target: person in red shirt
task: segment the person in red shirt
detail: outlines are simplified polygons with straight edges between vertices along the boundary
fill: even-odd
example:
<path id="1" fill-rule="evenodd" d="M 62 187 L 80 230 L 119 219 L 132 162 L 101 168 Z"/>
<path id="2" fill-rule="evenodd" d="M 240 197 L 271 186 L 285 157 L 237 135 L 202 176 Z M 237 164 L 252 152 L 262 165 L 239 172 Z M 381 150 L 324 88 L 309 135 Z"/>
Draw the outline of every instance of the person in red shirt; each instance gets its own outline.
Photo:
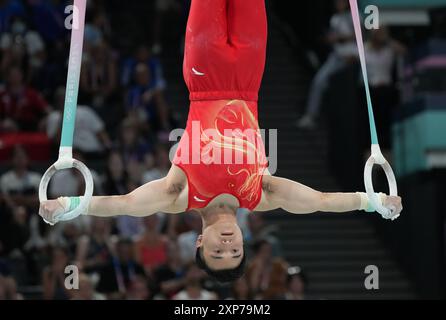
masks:
<path id="1" fill-rule="evenodd" d="M 85 214 L 104 217 L 120 215 L 146 216 L 161 212 L 175 214 L 191 210 L 198 211 L 202 219 L 202 234 L 198 236 L 196 257 L 197 265 L 220 282 L 234 281 L 243 274 L 245 262 L 242 233 L 237 223 L 236 210 L 242 208 L 252 211 L 268 211 L 280 208 L 293 214 L 305 214 L 319 211 L 328 212 L 347 212 L 357 210 L 370 210 L 370 203 L 365 193 L 323 193 L 293 181 L 273 176 L 268 172 L 264 146 L 259 131 L 257 107 L 258 93 L 265 65 L 267 34 L 267 20 L 264 0 L 192 0 L 186 35 L 183 75 L 190 92 L 190 107 L 186 130 L 181 139 L 170 170 L 166 177 L 146 184 L 126 195 L 118 196 L 93 197 Z M 47 221 L 57 223 L 60 216 L 76 208 L 81 199 L 77 198 L 61 198 L 41 203 L 39 214 Z M 382 195 L 383 206 L 393 207 L 395 216 L 402 210 L 401 198 Z"/>
<path id="2" fill-rule="evenodd" d="M 12 66 L 7 73 L 7 79 L 5 88 L 0 89 L 0 132 L 8 132 L 25 131 L 27 132 L 38 131 L 42 121 L 48 110 L 48 105 L 44 98 L 34 89 L 24 84 L 23 73 L 19 67 Z"/>

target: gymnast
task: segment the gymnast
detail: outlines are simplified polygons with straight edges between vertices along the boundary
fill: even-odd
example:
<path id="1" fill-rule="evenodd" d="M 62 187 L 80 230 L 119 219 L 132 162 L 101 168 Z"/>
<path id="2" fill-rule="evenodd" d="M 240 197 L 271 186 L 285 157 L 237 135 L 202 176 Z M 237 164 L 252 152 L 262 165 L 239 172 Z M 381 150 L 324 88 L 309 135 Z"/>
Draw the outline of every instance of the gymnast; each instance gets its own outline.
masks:
<path id="1" fill-rule="evenodd" d="M 267 20 L 264 0 L 192 0 L 186 32 L 183 75 L 190 94 L 190 108 L 185 132 L 180 141 L 170 170 L 166 177 L 146 184 L 126 195 L 93 197 L 83 214 L 101 217 L 124 215 L 140 217 L 162 212 L 176 214 L 194 210 L 201 215 L 203 225 L 202 232 L 196 242 L 197 251 L 196 258 L 197 264 L 211 276 L 221 282 L 234 281 L 243 274 L 245 263 L 242 232 L 237 224 L 236 210 L 240 208 L 260 212 L 281 209 L 294 214 L 307 214 L 317 212 L 332 212 L 339 213 L 360 210 L 371 212 L 375 211 L 366 193 L 323 193 L 293 181 L 270 175 L 264 147 L 259 131 L 257 106 L 258 94 L 265 66 L 267 35 Z M 45 201 L 41 203 L 39 214 L 48 222 L 56 223 L 82 201 L 82 197 L 62 197 L 56 200 Z M 396 217 L 402 210 L 401 198 L 380 193 L 378 197 L 384 207 L 392 210 L 392 217 Z"/>

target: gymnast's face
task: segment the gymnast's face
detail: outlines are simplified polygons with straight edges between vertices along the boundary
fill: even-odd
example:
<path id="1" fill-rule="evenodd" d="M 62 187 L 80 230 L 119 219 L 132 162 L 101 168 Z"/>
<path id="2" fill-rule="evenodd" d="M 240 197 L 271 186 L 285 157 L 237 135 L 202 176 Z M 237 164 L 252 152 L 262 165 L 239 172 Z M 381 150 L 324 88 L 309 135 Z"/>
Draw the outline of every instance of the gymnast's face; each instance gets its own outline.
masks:
<path id="1" fill-rule="evenodd" d="M 236 267 L 240 264 L 243 257 L 243 237 L 240 229 L 236 222 L 231 222 L 225 221 L 223 222 L 217 222 L 205 228 L 197 240 L 197 248 L 201 247 L 204 260 L 210 269 L 216 270 L 231 269 Z"/>

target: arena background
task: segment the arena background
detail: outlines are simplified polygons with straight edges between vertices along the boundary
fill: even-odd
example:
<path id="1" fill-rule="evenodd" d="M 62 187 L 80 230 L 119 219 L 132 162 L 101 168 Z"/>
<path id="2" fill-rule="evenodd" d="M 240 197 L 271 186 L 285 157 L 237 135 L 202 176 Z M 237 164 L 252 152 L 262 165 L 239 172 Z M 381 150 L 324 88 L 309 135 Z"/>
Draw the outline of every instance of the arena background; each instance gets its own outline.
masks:
<path id="1" fill-rule="evenodd" d="M 227 299 L 444 299 L 446 295 L 445 263 L 446 123 L 446 0 L 413 0 L 359 1 L 361 10 L 372 3 L 379 8 L 381 22 L 386 25 L 392 38 L 399 42 L 401 50 L 390 66 L 393 81 L 383 90 L 373 87 L 379 134 L 385 142 L 388 158 L 396 172 L 404 210 L 398 221 L 388 222 L 378 215 L 356 212 L 340 215 L 316 214 L 303 217 L 277 212 L 249 215 L 239 212 L 250 257 L 245 277 L 232 285 L 219 285 L 208 279 L 191 263 L 191 249 L 202 223 L 192 214 L 174 217 L 161 214 L 151 218 L 79 219 L 50 228 L 39 218 L 37 190 L 41 174 L 56 159 L 69 46 L 69 33 L 64 27 L 66 0 L 0 0 L 0 187 L 0 299 L 171 299 L 182 296 Z M 187 0 L 144 1 L 88 0 L 84 53 L 75 144 L 77 158 L 85 161 L 94 173 L 96 194 L 124 194 L 145 182 L 162 177 L 170 166 L 168 134 L 173 128 L 184 128 L 188 107 L 188 96 L 182 77 L 182 45 L 189 4 Z M 266 129 L 278 129 L 278 175 L 290 178 L 322 191 L 363 191 L 363 169 L 369 146 L 368 123 L 357 58 L 353 58 L 330 76 L 328 86 L 324 92 L 319 117 L 309 124 L 301 122 L 312 80 L 333 50 L 323 39 L 336 6 L 333 1 L 321 0 L 280 1 L 268 0 L 269 39 L 267 64 L 259 102 L 260 126 Z M 83 191 L 82 179 L 74 172 L 63 172 L 54 179 L 49 192 L 51 197 L 75 195 Z M 66 290 L 64 268 L 72 263 L 81 268 L 80 290 Z M 365 270 L 371 264 L 379 269 L 379 289 L 366 290 Z M 382 175 L 376 174 L 376 187 L 384 191 L 387 187 Z"/>

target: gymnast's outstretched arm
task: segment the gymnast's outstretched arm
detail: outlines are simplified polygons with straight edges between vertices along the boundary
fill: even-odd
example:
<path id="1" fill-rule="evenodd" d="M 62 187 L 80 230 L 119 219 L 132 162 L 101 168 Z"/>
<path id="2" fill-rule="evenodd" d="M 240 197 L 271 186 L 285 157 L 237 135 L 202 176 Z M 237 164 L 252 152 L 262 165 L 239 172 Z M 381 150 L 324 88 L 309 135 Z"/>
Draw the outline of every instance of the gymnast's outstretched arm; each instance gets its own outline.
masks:
<path id="1" fill-rule="evenodd" d="M 89 207 L 88 214 L 93 216 L 106 217 L 121 215 L 126 215 L 139 217 L 144 216 L 148 216 L 161 211 L 167 212 L 171 210 L 172 205 L 177 197 L 178 193 L 174 186 L 169 186 L 165 177 L 145 184 L 136 189 L 132 192 L 121 196 L 105 196 L 93 197 Z"/>
<path id="2" fill-rule="evenodd" d="M 113 196 L 103 196 L 93 197 L 90 203 L 87 213 L 92 216 L 105 217 L 109 217 L 121 215 L 126 215 L 138 217 L 148 216 L 158 212 L 173 213 L 179 213 L 184 211 L 187 205 L 187 197 L 185 194 L 184 186 L 185 177 L 181 170 L 173 165 L 167 176 L 161 179 L 150 182 L 125 195 Z M 71 202 L 73 198 L 60 198 L 41 203 L 39 213 L 46 221 L 53 222 L 53 217 L 59 214 L 70 210 Z"/>
<path id="3" fill-rule="evenodd" d="M 348 212 L 358 210 L 366 210 L 369 206 L 368 200 L 365 193 L 323 193 L 291 180 L 270 176 L 264 176 L 262 201 L 256 210 L 261 211 L 267 211 L 280 208 L 291 213 L 298 214 L 305 214 L 317 212 Z M 402 209 L 401 198 L 382 195 L 381 200 L 385 207 L 391 207 L 395 208 L 396 213 L 400 213 Z"/>

